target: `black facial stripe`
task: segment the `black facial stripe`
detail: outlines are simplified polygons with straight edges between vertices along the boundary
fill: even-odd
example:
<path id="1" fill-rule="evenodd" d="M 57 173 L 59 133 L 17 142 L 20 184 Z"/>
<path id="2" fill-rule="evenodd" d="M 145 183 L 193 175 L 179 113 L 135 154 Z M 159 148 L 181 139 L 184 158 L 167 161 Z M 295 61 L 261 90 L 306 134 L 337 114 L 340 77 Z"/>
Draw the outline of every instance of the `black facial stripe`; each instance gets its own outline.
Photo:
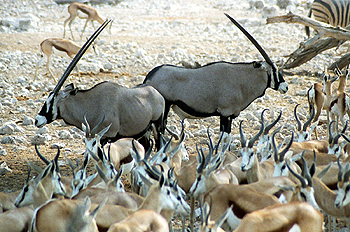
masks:
<path id="1" fill-rule="evenodd" d="M 306 201 L 306 195 L 302 192 L 300 192 L 300 196 Z"/>

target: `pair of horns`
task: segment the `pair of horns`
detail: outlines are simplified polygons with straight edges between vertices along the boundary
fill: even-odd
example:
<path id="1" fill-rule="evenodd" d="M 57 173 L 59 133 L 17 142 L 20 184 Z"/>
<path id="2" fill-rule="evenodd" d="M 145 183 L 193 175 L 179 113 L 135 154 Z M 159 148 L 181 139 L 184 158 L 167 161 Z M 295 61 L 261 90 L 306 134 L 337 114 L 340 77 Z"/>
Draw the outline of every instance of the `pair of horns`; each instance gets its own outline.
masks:
<path id="1" fill-rule="evenodd" d="M 311 105 L 312 111 L 310 117 L 305 123 L 303 126 L 303 128 L 301 128 L 302 126 L 302 122 L 301 124 L 300 120 L 297 115 L 297 107 L 301 104 L 297 104 L 294 109 L 294 115 L 298 125 L 297 131 L 301 132 L 299 131 L 303 130 L 301 131 L 306 131 L 307 127 L 311 124 L 311 122 L 315 115 L 315 109 L 312 103 Z"/>

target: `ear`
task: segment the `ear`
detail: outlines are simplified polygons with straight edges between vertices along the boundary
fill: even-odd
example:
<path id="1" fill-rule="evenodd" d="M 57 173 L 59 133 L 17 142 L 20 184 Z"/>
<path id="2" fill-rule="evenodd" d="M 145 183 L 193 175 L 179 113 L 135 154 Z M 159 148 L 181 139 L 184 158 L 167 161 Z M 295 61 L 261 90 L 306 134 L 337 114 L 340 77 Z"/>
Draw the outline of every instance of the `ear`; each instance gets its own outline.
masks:
<path id="1" fill-rule="evenodd" d="M 73 95 L 73 96 L 77 94 L 78 90 L 78 88 L 76 88 L 69 92 L 71 94 L 69 95 Z"/>
<path id="2" fill-rule="evenodd" d="M 85 134 L 87 129 L 84 123 L 82 123 L 82 129 Z"/>
<path id="3" fill-rule="evenodd" d="M 97 135 L 101 138 L 102 138 L 104 134 L 108 131 L 112 124 L 112 123 L 105 128 L 100 131 Z"/>
<path id="4" fill-rule="evenodd" d="M 108 196 L 104 201 L 93 210 L 90 214 L 91 217 L 94 218 L 96 217 L 97 213 L 101 210 L 108 200 Z M 88 211 L 90 207 L 86 209 L 88 210 L 86 211 Z M 89 200 L 91 199 L 87 197 Z"/>
<path id="5" fill-rule="evenodd" d="M 162 188 L 165 182 L 165 179 L 163 173 L 160 177 L 159 184 L 160 188 Z"/>
<path id="6" fill-rule="evenodd" d="M 297 188 L 297 186 L 283 185 L 274 185 L 277 187 L 285 191 L 290 191 L 295 192 Z"/>
<path id="7" fill-rule="evenodd" d="M 74 85 L 75 84 L 71 83 L 67 85 L 66 85 L 64 90 L 62 91 L 69 92 L 71 91 L 74 90 Z"/>

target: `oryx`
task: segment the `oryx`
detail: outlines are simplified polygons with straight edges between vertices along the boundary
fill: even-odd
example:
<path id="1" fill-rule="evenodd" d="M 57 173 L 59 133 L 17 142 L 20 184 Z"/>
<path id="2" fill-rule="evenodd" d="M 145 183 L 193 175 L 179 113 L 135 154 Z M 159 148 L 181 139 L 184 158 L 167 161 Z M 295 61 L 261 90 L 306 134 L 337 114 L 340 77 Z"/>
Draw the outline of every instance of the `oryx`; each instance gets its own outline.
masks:
<path id="1" fill-rule="evenodd" d="M 74 125 L 81 130 L 84 122 L 84 116 L 86 113 L 86 118 L 92 129 L 97 125 L 96 132 L 110 125 L 110 127 L 101 140 L 101 144 L 105 144 L 108 141 L 114 141 L 119 138 L 126 137 L 141 138 L 150 128 L 153 123 L 156 131 L 155 136 L 156 144 L 159 145 L 159 133 L 162 129 L 165 103 L 163 96 L 152 86 L 139 85 L 132 88 L 127 88 L 116 83 L 106 81 L 98 84 L 87 90 L 80 90 L 72 84 L 67 85 L 62 91 L 60 89 L 77 62 L 88 47 L 98 35 L 107 25 L 109 21 L 106 21 L 93 35 L 74 58 L 54 89 L 49 95 L 38 115 L 35 117 L 35 126 L 41 127 L 57 119 L 62 119 L 69 125 Z M 99 124 L 102 117 L 105 117 L 103 123 Z"/>
<path id="2" fill-rule="evenodd" d="M 271 88 L 285 94 L 288 89 L 288 85 L 283 78 L 282 74 L 263 49 L 251 35 L 238 23 L 226 13 L 226 15 L 248 38 L 256 47 L 266 61 L 256 61 L 248 63 L 233 63 L 221 61 L 208 64 L 198 68 L 186 68 L 170 65 L 162 65 L 155 68 L 148 73 L 143 83 L 154 87 L 162 94 L 165 99 L 165 109 L 164 120 L 166 120 L 171 106 L 173 106 L 174 111 L 182 118 L 220 116 L 220 129 L 227 133 L 231 132 L 231 121 L 254 100 L 264 95 L 267 88 Z"/>

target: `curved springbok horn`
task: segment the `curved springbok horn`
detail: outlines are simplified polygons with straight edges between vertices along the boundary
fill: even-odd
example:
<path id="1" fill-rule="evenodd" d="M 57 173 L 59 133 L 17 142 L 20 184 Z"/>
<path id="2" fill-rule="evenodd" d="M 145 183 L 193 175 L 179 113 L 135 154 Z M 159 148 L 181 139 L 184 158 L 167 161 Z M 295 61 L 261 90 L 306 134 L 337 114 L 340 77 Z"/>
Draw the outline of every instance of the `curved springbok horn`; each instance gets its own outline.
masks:
<path id="1" fill-rule="evenodd" d="M 282 110 L 280 110 L 280 113 L 276 120 L 267 126 L 265 127 L 264 131 L 264 135 L 267 135 L 268 134 L 270 129 L 277 124 L 277 123 L 280 119 L 282 114 Z"/>
<path id="2" fill-rule="evenodd" d="M 148 160 L 150 156 L 153 149 L 154 143 L 152 139 L 150 139 L 150 146 L 146 153 L 144 157 L 145 160 Z M 134 144 L 133 146 L 135 146 Z"/>
<path id="3" fill-rule="evenodd" d="M 343 168 L 340 162 L 340 155 L 337 159 L 338 169 L 338 182 L 341 182 L 342 181 L 343 173 Z"/>
<path id="4" fill-rule="evenodd" d="M 294 109 L 294 115 L 297 122 L 298 127 L 297 130 L 297 131 L 301 131 L 301 123 L 297 115 L 297 107 L 301 104 L 297 104 Z"/>
<path id="5" fill-rule="evenodd" d="M 307 127 L 311 124 L 311 122 L 313 119 L 315 115 L 315 109 L 313 105 L 314 104 L 311 104 L 312 112 L 309 119 L 305 123 L 303 126 L 303 131 L 306 131 Z"/>
<path id="6" fill-rule="evenodd" d="M 46 158 L 40 153 L 38 148 L 37 145 L 38 144 L 35 144 L 35 148 L 36 152 L 39 157 L 46 165 L 50 164 L 50 161 Z"/>
<path id="7" fill-rule="evenodd" d="M 294 132 L 292 132 L 291 138 L 289 142 L 285 148 L 279 153 L 279 160 L 281 163 L 284 159 L 284 157 L 287 152 L 291 146 L 293 142 L 294 136 Z"/>
<path id="8" fill-rule="evenodd" d="M 103 116 L 101 120 L 91 131 L 91 135 L 94 136 L 95 136 L 96 133 L 98 128 L 101 126 L 105 119 L 105 113 L 103 110 Z"/>
<path id="9" fill-rule="evenodd" d="M 56 167 L 56 171 L 59 172 L 60 172 L 59 164 L 58 163 L 58 159 L 60 155 L 60 147 L 58 145 L 54 145 L 57 149 L 57 153 L 53 160 L 53 164 L 54 163 Z"/>
<path id="10" fill-rule="evenodd" d="M 209 149 L 210 151 L 214 151 L 215 148 L 214 147 L 213 142 L 210 135 L 209 127 L 208 125 L 207 132 L 209 143 L 208 142 Z"/>
<path id="11" fill-rule="evenodd" d="M 332 128 L 332 124 L 336 122 L 334 120 L 329 123 L 329 128 L 328 126 L 329 134 L 328 132 L 329 136 L 329 140 L 328 141 L 330 145 L 333 144 L 334 140 L 332 133 L 332 129 L 330 128 Z"/>
<path id="12" fill-rule="evenodd" d="M 311 187 L 312 187 L 312 179 L 309 168 L 308 168 L 307 164 L 303 155 L 304 155 L 303 153 L 301 157 L 303 164 L 303 168 L 305 171 L 304 170 L 305 177 L 308 182 L 308 184 L 307 185 Z"/>
<path id="13" fill-rule="evenodd" d="M 30 179 L 31 166 L 29 164 L 28 167 L 28 171 L 27 176 L 26 183 L 27 185 Z"/>
<path id="14" fill-rule="evenodd" d="M 219 144 L 221 143 L 223 136 L 225 132 L 223 130 L 221 134 L 218 142 L 215 146 L 215 154 L 219 154 L 218 153 Z M 228 144 L 222 149 L 225 150 L 227 149 L 229 144 Z"/>
<path id="15" fill-rule="evenodd" d="M 348 162 L 345 167 L 344 173 L 344 177 L 343 180 L 345 181 L 349 181 L 350 173 L 349 165 L 350 165 Z"/>
<path id="16" fill-rule="evenodd" d="M 305 178 L 298 174 L 294 171 L 292 169 L 289 165 L 287 161 L 286 163 L 287 167 L 292 174 L 301 182 L 301 186 L 302 188 L 306 188 L 307 186 L 307 182 L 306 184 Z"/>
<path id="17" fill-rule="evenodd" d="M 248 147 L 251 148 L 252 148 L 255 142 L 260 136 L 263 132 L 264 128 L 262 121 L 261 123 L 260 121 L 261 125 L 260 129 L 258 133 L 259 134 L 257 134 L 250 139 L 248 143 Z"/>
<path id="18" fill-rule="evenodd" d="M 336 135 L 333 140 L 334 144 L 338 144 L 338 141 L 341 135 L 344 134 L 347 128 L 348 123 L 348 119 L 346 122 L 346 123 L 341 132 Z"/>
<path id="19" fill-rule="evenodd" d="M 179 140 L 179 136 L 168 128 L 169 127 L 165 127 L 169 134 L 175 138 L 177 140 Z"/>
<path id="20" fill-rule="evenodd" d="M 274 150 L 274 158 L 275 162 L 279 161 L 278 154 L 277 146 L 276 145 L 275 140 L 275 136 L 278 131 L 277 130 L 273 132 L 272 137 L 272 143 Z"/>
<path id="21" fill-rule="evenodd" d="M 87 112 L 85 112 L 83 118 L 83 122 L 86 128 L 85 129 L 85 136 L 86 138 L 90 138 L 91 137 L 90 134 L 90 126 L 87 120 L 86 116 Z"/>
<path id="22" fill-rule="evenodd" d="M 266 62 L 272 66 L 273 67 L 275 67 L 275 65 L 264 50 L 252 36 L 242 27 L 239 23 L 226 13 L 224 13 L 231 21 L 234 24 L 240 29 L 253 44 L 258 50 L 264 58 Z"/>
<path id="23" fill-rule="evenodd" d="M 241 122 L 240 120 L 239 129 L 241 141 L 241 146 L 242 148 L 246 147 L 246 142 L 242 129 L 242 125 L 243 119 Z"/>
<path id="24" fill-rule="evenodd" d="M 54 95 L 55 93 L 56 95 L 61 88 L 71 72 L 75 67 L 78 62 L 93 42 L 99 35 L 102 31 L 111 21 L 112 20 L 106 20 L 94 33 L 82 47 L 79 51 L 75 56 L 62 76 L 55 87 L 53 91 Z"/>

